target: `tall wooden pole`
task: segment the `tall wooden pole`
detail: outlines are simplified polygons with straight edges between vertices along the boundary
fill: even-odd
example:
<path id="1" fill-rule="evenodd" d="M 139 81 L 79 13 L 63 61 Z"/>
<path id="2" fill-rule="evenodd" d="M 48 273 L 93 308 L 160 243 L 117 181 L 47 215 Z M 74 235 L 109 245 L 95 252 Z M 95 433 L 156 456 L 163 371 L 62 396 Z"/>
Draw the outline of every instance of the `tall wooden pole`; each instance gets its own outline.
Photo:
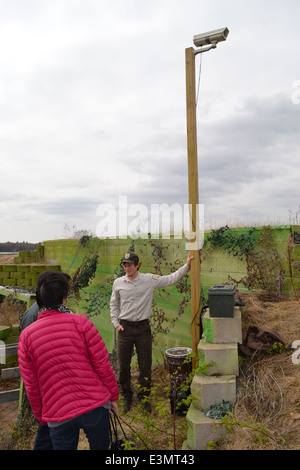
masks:
<path id="1" fill-rule="evenodd" d="M 197 145 L 196 97 L 195 76 L 195 56 L 193 47 L 185 50 L 186 66 L 186 101 L 187 123 L 187 139 L 188 161 L 188 173 L 189 203 L 191 212 L 190 223 L 190 232 L 195 235 L 191 241 L 191 254 L 194 258 L 191 263 L 190 278 L 191 276 L 191 323 L 192 345 L 192 350 L 194 354 L 193 364 L 195 366 L 198 356 L 198 345 L 200 340 L 201 302 L 200 265 L 201 265 L 200 252 L 200 248 L 197 241 L 196 230 L 199 230 L 197 214 L 199 205 L 198 182 L 198 168 Z"/>

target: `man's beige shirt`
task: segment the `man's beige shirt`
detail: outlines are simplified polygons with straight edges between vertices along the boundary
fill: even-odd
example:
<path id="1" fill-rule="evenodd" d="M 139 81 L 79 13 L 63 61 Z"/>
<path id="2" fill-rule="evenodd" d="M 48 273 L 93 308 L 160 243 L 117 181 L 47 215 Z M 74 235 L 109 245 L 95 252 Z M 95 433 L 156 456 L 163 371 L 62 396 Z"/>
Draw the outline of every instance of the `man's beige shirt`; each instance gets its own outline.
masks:
<path id="1" fill-rule="evenodd" d="M 159 276 L 149 273 L 144 274 L 139 272 L 135 279 L 132 281 L 128 279 L 127 275 L 119 278 L 114 281 L 110 304 L 111 319 L 115 329 L 120 325 L 119 320 L 138 321 L 148 319 L 151 314 L 154 290 L 158 288 L 165 287 L 175 284 L 189 272 L 189 266 L 186 264 L 170 275 Z"/>

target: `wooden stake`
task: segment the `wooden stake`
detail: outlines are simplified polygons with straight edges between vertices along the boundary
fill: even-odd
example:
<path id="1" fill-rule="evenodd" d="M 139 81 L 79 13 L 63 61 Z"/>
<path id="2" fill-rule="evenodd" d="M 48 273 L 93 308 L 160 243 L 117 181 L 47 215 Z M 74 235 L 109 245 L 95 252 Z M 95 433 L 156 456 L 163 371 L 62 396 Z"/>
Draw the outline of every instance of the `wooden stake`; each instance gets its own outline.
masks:
<path id="1" fill-rule="evenodd" d="M 196 99 L 195 76 L 195 57 L 193 48 L 189 48 L 185 50 L 186 66 L 186 101 L 187 123 L 187 138 L 188 160 L 188 174 L 189 202 L 191 211 L 190 230 L 194 235 L 199 228 L 197 221 L 197 215 L 199 203 L 198 184 L 198 168 L 197 145 Z M 194 258 L 191 263 L 191 268 L 190 272 L 191 280 L 191 318 L 192 350 L 194 354 L 193 363 L 194 367 L 198 357 L 198 345 L 200 340 L 201 302 L 200 263 L 201 265 L 200 252 L 200 247 L 191 250 L 191 254 Z M 196 237 L 190 241 L 197 245 Z"/>

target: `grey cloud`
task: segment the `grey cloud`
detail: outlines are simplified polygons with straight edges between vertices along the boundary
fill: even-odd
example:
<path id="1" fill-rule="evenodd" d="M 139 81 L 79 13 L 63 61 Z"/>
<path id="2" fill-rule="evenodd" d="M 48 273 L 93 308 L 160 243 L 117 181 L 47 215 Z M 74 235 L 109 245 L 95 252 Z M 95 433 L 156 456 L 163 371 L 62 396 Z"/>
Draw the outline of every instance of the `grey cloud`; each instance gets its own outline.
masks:
<path id="1" fill-rule="evenodd" d="M 295 144 L 300 142 L 300 122 L 299 117 L 300 109 L 291 103 L 288 97 L 282 96 L 260 99 L 248 102 L 242 110 L 237 111 L 236 115 L 226 120 L 206 125 L 199 144 L 199 152 L 201 156 L 201 141 L 203 144 L 202 161 L 204 165 L 204 172 L 212 172 L 222 164 L 232 171 L 236 164 L 244 166 L 245 170 L 256 173 L 259 178 L 256 165 L 260 164 L 262 168 L 266 163 L 271 168 L 273 163 L 285 157 L 288 165 L 289 158 L 293 158 Z"/>
<path id="2" fill-rule="evenodd" d="M 260 214 L 265 214 L 265 221 L 270 211 L 270 203 L 279 217 L 288 214 L 288 210 L 295 206 L 299 197 L 299 172 L 297 162 L 299 153 L 300 133 L 299 107 L 292 104 L 288 96 L 279 95 L 246 100 L 244 107 L 230 118 L 206 124 L 201 123 L 201 136 L 199 140 L 198 163 L 200 202 L 206 206 L 208 218 L 214 214 L 225 220 L 226 214 L 246 215 L 258 219 Z M 140 167 L 139 173 L 148 175 L 149 182 L 144 182 L 137 192 L 141 200 L 149 202 L 185 203 L 187 198 L 187 163 L 181 139 L 182 158 L 172 158 L 172 152 L 177 152 L 172 146 L 168 157 L 165 149 L 158 155 L 151 156 L 148 151 L 148 158 Z"/>
<path id="3" fill-rule="evenodd" d="M 300 29 L 295 27 L 300 7 L 293 2 L 266 1 L 257 8 L 252 3 L 246 6 L 237 1 L 200 5 L 198 1 L 190 0 L 190 11 L 181 1 L 144 3 L 115 1 L 28 1 L 24 10 L 22 0 L 6 2 L 0 19 L 1 31 L 6 46 L 1 52 L 1 77 L 6 89 L 5 103 L 0 107 L 2 171 L 3 197 L 21 218 L 27 203 L 28 225 L 42 219 L 45 230 L 49 220 L 49 237 L 55 218 L 73 224 L 70 219 L 92 217 L 101 202 L 116 202 L 119 195 L 128 195 L 129 204 L 138 202 L 143 204 L 187 202 L 188 188 L 185 107 L 184 48 L 192 44 L 193 34 L 227 24 L 230 30 L 229 39 L 215 51 L 205 55 L 198 110 L 198 149 L 200 202 L 205 204 L 207 216 L 225 218 L 233 215 L 263 213 L 272 205 L 275 211 L 284 211 L 297 203 L 300 132 L 299 105 L 292 104 L 290 96 L 276 93 L 281 90 L 287 94 L 294 80 L 300 79 L 294 53 L 288 45 L 297 43 Z M 14 224 L 5 224 L 11 234 L 15 233 Z M 279 38 L 276 44 L 265 40 L 271 37 Z"/>

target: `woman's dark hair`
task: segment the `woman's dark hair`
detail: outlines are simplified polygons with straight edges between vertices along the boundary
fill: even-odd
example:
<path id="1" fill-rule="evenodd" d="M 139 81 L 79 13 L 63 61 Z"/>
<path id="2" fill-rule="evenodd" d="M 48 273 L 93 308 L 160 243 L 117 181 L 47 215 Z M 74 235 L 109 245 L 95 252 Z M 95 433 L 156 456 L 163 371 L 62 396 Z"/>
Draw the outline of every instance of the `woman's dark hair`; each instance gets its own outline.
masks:
<path id="1" fill-rule="evenodd" d="M 55 309 L 64 302 L 62 301 L 67 298 L 70 288 L 69 284 L 70 276 L 64 273 L 56 271 L 46 270 L 39 276 L 36 287 L 36 300 L 39 307 L 40 308 L 44 307 L 48 308 Z"/>

